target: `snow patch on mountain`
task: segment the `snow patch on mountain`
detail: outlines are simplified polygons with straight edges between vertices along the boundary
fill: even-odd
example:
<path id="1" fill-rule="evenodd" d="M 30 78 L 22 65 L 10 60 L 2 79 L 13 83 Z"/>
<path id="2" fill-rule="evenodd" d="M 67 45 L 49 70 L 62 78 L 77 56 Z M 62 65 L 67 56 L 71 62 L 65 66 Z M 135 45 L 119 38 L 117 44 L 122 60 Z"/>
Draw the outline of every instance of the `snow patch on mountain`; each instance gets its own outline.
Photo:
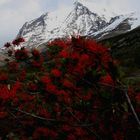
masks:
<path id="1" fill-rule="evenodd" d="M 136 13 L 132 13 L 130 16 L 130 18 L 133 20 L 129 21 L 131 25 L 131 30 L 137 28 L 135 27 L 139 27 L 140 25 L 140 12 L 134 12 Z"/>
<path id="2" fill-rule="evenodd" d="M 92 12 L 97 9 L 93 9 L 93 11 L 92 11 L 88 8 L 79 2 L 75 2 L 73 6 L 66 10 L 67 9 L 61 9 L 53 12 L 49 12 L 42 15 L 40 17 L 33 20 L 24 24 L 19 33 L 18 36 L 25 38 L 26 41 L 25 44 L 27 47 L 37 46 L 45 42 L 51 41 L 52 40 L 56 38 L 63 38 L 68 37 L 73 35 L 77 35 L 95 37 L 96 39 L 100 39 L 107 35 L 112 34 L 121 33 L 129 31 L 139 26 L 140 24 L 140 17 L 138 13 L 133 13 L 125 15 L 117 15 L 113 13 L 108 14 L 107 10 L 105 9 L 99 11 L 101 12 Z"/>

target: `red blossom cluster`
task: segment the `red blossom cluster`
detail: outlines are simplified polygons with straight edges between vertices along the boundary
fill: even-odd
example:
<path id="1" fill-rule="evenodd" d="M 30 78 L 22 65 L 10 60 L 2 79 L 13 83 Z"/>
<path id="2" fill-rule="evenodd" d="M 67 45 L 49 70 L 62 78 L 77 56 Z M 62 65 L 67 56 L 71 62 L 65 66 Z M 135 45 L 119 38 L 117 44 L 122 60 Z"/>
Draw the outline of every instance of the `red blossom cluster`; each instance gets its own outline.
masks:
<path id="1" fill-rule="evenodd" d="M 4 47 L 9 48 L 11 45 L 11 43 L 7 42 L 4 46 Z"/>
<path id="2" fill-rule="evenodd" d="M 25 39 L 21 37 L 18 38 L 14 40 L 13 40 L 12 44 L 14 45 L 18 45 L 17 46 L 26 41 L 25 40 Z"/>
<path id="3" fill-rule="evenodd" d="M 5 49 L 6 48 L 8 56 L 10 57 L 14 54 L 17 55 L 17 54 L 17 51 L 18 51 L 20 50 L 18 49 L 19 50 L 15 51 L 17 46 L 19 47 L 20 45 L 21 51 L 22 49 L 23 50 L 24 47 L 21 46 L 21 44 L 25 42 L 25 39 L 21 37 L 19 37 L 17 38 L 11 42 L 8 42 L 4 44 Z M 18 53 L 21 53 L 21 52 L 19 52 Z M 17 58 L 20 59 L 22 58 Z M 22 51 L 22 53 L 24 52 Z M 20 55 L 21 55 L 21 54 L 20 54 Z"/>
<path id="4" fill-rule="evenodd" d="M 4 44 L 4 47 L 7 48 L 11 47 L 13 45 L 19 46 L 21 43 L 25 42 L 25 39 L 21 37 L 20 37 L 16 38 L 16 39 L 11 42 L 13 43 L 8 42 Z"/>
<path id="5" fill-rule="evenodd" d="M 123 90 L 115 88 L 119 86 L 115 72 L 111 70 L 116 68 L 113 60 L 109 52 L 108 48 L 104 47 L 92 40 L 79 37 L 80 38 L 74 38 L 67 40 L 60 40 L 58 39 L 48 44 L 47 52 L 40 52 L 36 49 L 29 52 L 24 48 L 20 49 L 15 52 L 15 60 L 12 62 L 8 62 L 7 70 L 4 69 L 2 75 L 0 72 L 0 121 L 7 122 L 6 125 L 0 124 L 0 139 L 24 139 L 41 140 L 45 139 L 54 140 L 99 140 L 103 139 L 108 140 L 122 140 L 137 139 L 139 136 L 139 131 L 137 123 L 134 118 L 126 99 Z M 132 96 L 132 101 L 135 105 L 137 113 L 140 113 L 139 109 L 140 105 L 140 99 L 139 94 L 136 96 Z M 17 40 L 13 43 L 16 45 L 24 40 Z"/>
<path id="6" fill-rule="evenodd" d="M 1 99 L 5 102 L 10 99 L 13 99 L 16 95 L 18 89 L 19 91 L 20 87 L 20 83 L 18 81 L 13 85 L 12 89 L 10 85 L 1 85 L 0 90 L 0 99 Z"/>
<path id="7" fill-rule="evenodd" d="M 28 52 L 24 47 L 15 51 L 15 56 L 16 60 L 23 60 L 28 59 Z"/>

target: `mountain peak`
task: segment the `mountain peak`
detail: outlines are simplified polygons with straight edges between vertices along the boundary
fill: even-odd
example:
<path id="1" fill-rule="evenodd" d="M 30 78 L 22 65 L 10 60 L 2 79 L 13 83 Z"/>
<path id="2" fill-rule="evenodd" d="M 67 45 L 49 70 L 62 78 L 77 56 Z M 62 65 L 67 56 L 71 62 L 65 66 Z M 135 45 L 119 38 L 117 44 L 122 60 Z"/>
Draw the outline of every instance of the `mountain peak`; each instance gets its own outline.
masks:
<path id="1" fill-rule="evenodd" d="M 105 36 L 112 34 L 112 32 L 116 31 L 116 34 L 128 31 L 132 29 L 131 27 L 133 27 L 133 29 L 138 26 L 140 22 L 140 21 L 139 21 L 133 18 L 133 15 L 113 17 L 112 15 L 111 20 L 106 21 L 106 16 L 101 16 L 95 11 L 90 11 L 88 7 L 87 7 L 77 0 L 78 1 L 75 1 L 72 9 L 67 10 L 67 12 L 61 12 L 64 10 L 56 11 L 58 12 L 46 13 L 44 14 L 38 18 L 24 24 L 20 31 L 17 37 L 21 37 L 25 38 L 27 46 L 31 47 L 33 46 L 37 46 L 42 43 L 47 42 L 56 38 L 63 38 L 68 37 L 72 35 L 88 36 L 93 37 L 97 39 L 101 39 Z M 136 26 L 135 27 L 132 26 L 136 24 Z"/>
<path id="2" fill-rule="evenodd" d="M 48 12 L 45 13 L 41 15 L 42 18 L 46 18 L 48 16 Z"/>
<path id="3" fill-rule="evenodd" d="M 75 2 L 74 3 L 74 9 L 77 10 L 77 9 L 81 10 L 86 9 L 87 11 L 88 8 L 84 6 L 81 2 L 77 1 Z"/>
<path id="4" fill-rule="evenodd" d="M 77 1 L 75 2 L 74 3 L 74 8 L 72 12 L 78 16 L 84 15 L 85 14 L 89 14 L 89 15 L 93 13 L 85 6 L 81 3 L 82 2 Z"/>
<path id="5" fill-rule="evenodd" d="M 77 6 L 83 6 L 83 4 L 77 0 L 77 1 L 74 2 L 74 5 Z"/>

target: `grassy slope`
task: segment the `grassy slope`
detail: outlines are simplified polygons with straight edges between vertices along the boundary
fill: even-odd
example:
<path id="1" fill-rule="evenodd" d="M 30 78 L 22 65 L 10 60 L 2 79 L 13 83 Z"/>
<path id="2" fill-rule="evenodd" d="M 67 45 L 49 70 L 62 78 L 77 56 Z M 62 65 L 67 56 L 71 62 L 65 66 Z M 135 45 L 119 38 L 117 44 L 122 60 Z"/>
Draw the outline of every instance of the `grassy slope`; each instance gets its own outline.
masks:
<path id="1" fill-rule="evenodd" d="M 128 83 L 132 83 L 140 82 L 140 28 L 138 28 L 130 32 L 107 39 L 100 41 L 101 43 L 106 44 L 106 45 L 111 47 L 112 54 L 114 58 L 120 61 L 121 65 L 121 67 L 120 68 L 123 80 Z"/>

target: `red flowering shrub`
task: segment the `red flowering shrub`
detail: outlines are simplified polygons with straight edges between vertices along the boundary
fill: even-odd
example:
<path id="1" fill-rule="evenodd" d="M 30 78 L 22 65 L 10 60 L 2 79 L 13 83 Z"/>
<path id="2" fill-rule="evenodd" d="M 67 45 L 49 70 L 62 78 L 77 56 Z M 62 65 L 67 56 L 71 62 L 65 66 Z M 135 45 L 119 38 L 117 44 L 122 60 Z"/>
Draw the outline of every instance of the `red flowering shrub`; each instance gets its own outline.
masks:
<path id="1" fill-rule="evenodd" d="M 16 60 L 22 61 L 20 60 L 26 60 L 28 57 L 28 52 L 25 48 L 21 48 L 19 51 L 19 49 L 15 51 L 15 56 Z"/>
<path id="2" fill-rule="evenodd" d="M 15 97 L 17 92 L 20 88 L 20 83 L 17 81 L 13 86 L 11 89 L 10 85 L 1 85 L 0 88 L 0 99 L 3 99 L 1 100 L 6 101 Z"/>
<path id="3" fill-rule="evenodd" d="M 115 67 L 114 62 L 107 48 L 102 46 L 91 40 L 82 38 L 73 38 L 70 40 L 60 40 L 58 39 L 48 44 L 47 51 L 42 53 L 35 49 L 28 53 L 25 48 L 15 51 L 15 60 L 12 62 L 8 62 L 7 70 L 3 70 L 3 74 L 0 74 L 0 118 L 4 123 L 0 124 L 0 137 L 3 139 L 27 139 L 40 140 L 44 139 L 57 140 L 98 140 L 103 139 L 108 140 L 135 139 L 139 139 L 139 129 L 138 124 L 131 110 L 132 110 L 127 101 L 124 91 L 121 87 L 117 80 L 118 78 L 115 74 Z M 129 89 L 129 93 L 134 109 L 139 116 L 140 110 L 139 112 L 140 103 L 139 94 L 134 93 Z M 15 40 L 13 44 L 17 45 L 23 40 Z M 5 122 L 9 122 L 4 126 Z"/>

